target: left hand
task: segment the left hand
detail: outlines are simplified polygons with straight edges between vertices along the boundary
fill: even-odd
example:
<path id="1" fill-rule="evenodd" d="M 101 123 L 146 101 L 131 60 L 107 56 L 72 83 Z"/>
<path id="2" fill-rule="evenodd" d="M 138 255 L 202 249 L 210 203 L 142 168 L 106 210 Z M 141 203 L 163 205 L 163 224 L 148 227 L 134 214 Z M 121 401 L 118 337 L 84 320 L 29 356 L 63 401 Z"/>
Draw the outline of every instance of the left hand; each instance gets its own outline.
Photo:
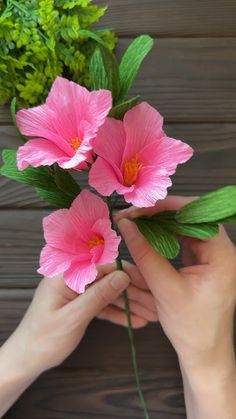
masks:
<path id="1" fill-rule="evenodd" d="M 95 317 L 109 320 L 117 324 L 126 325 L 126 319 L 121 294 L 128 286 L 128 293 L 131 299 L 132 323 L 135 328 L 141 327 L 147 324 L 148 320 L 155 320 L 157 316 L 154 312 L 155 308 L 149 293 L 143 289 L 144 285 L 139 278 L 135 279 L 137 269 L 132 265 L 125 263 L 126 273 L 115 270 L 115 265 L 108 265 L 101 268 L 96 282 L 88 288 L 84 294 L 78 295 L 67 287 L 61 275 L 51 279 L 43 278 L 36 291 L 32 302 L 19 326 L 8 340 L 2 347 L 0 352 L 6 355 L 16 367 L 23 365 L 27 370 L 28 375 L 35 376 L 48 369 L 58 365 L 76 348 L 83 336 L 89 323 Z M 130 282 L 130 275 L 133 279 L 133 283 Z"/>

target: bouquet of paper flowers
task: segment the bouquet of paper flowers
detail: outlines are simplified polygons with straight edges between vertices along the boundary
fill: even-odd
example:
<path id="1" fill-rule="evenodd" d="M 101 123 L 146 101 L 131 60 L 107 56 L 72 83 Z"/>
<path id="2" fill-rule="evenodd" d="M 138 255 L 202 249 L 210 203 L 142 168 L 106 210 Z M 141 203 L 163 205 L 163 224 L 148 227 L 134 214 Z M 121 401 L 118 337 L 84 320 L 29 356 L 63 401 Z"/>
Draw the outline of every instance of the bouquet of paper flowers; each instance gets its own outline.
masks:
<path id="1" fill-rule="evenodd" d="M 55 79 L 45 103 L 37 107 L 15 111 L 16 103 L 14 98 L 11 107 L 13 119 L 24 144 L 17 150 L 4 150 L 1 174 L 10 178 L 32 185 L 43 200 L 60 208 L 42 220 L 46 244 L 41 253 L 39 273 L 49 277 L 62 273 L 67 286 L 79 293 L 86 292 L 86 287 L 97 279 L 97 266 L 117 261 L 117 268 L 122 270 L 122 262 L 119 253 L 119 246 L 121 239 L 113 221 L 113 210 L 118 199 L 122 197 L 126 203 L 139 207 L 151 207 L 167 196 L 167 190 L 172 184 L 171 177 L 175 172 L 178 165 L 187 162 L 193 154 L 192 148 L 182 141 L 168 137 L 163 128 L 163 119 L 159 112 L 147 103 L 140 101 L 139 97 L 127 97 L 143 59 L 152 47 L 153 41 L 148 35 L 141 36 L 132 42 L 123 56 L 119 65 L 114 55 L 97 35 L 91 34 L 97 44 L 90 61 L 90 77 L 91 91 L 80 85 L 61 77 Z M 167 258 L 175 258 L 180 250 L 178 235 L 189 236 L 204 240 L 218 234 L 218 223 L 236 223 L 236 186 L 232 185 L 210 193 L 194 201 L 177 211 L 165 211 L 150 217 L 141 217 L 134 220 L 142 233 L 154 248 Z M 149 417 L 139 382 L 128 299 L 126 292 L 124 296 L 128 319 L 130 340 L 133 350 L 133 361 L 139 395 L 144 411 L 145 418 Z M 77 172 L 86 172 L 88 176 L 88 184 L 94 190 L 82 189 L 73 175 Z"/>

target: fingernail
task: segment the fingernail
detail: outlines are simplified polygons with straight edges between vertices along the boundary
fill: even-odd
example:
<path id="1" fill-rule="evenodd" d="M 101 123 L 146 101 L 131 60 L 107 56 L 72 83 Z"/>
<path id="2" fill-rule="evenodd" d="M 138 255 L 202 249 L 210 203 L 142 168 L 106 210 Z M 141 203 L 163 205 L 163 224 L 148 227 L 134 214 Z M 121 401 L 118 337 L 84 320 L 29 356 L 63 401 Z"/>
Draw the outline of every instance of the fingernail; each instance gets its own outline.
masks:
<path id="1" fill-rule="evenodd" d="M 116 271 L 118 272 L 114 272 L 111 279 L 111 286 L 116 290 L 121 290 L 125 289 L 128 285 L 129 281 L 127 275 L 122 272 Z"/>

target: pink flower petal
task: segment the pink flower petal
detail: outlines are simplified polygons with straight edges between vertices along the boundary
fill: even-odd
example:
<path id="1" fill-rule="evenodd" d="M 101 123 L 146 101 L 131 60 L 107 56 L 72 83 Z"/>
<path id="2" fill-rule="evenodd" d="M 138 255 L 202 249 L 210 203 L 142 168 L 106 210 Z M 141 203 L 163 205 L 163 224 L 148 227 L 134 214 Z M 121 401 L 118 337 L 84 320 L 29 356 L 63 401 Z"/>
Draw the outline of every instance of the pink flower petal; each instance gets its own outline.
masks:
<path id="1" fill-rule="evenodd" d="M 96 250 L 96 257 L 94 260 L 95 263 L 100 265 L 114 262 L 118 255 L 118 250 L 121 239 L 111 227 L 111 220 L 99 219 L 94 225 L 92 229 L 93 232 L 103 237 L 104 239 L 104 246 L 96 246 L 103 249 Z"/>
<path id="2" fill-rule="evenodd" d="M 51 142 L 43 139 L 36 139 L 32 140 L 29 140 L 25 145 L 18 148 L 17 157 L 17 165 L 19 170 L 25 170 L 29 165 L 35 167 L 44 166 L 49 165 L 49 166 L 57 162 L 59 163 L 66 159 L 65 153 L 59 148 Z"/>
<path id="3" fill-rule="evenodd" d="M 31 109 L 24 109 L 18 112 L 16 117 L 19 128 L 23 134 L 33 137 L 40 137 L 46 140 L 49 148 L 51 143 L 64 152 L 64 159 L 57 162 L 60 166 L 67 169 L 75 167 L 80 167 L 85 160 L 88 154 L 92 149 L 92 145 L 91 141 L 94 139 L 99 128 L 103 123 L 112 105 L 111 91 L 101 90 L 91 93 L 85 88 L 75 83 L 61 77 L 58 77 L 53 84 L 45 104 Z M 73 141 L 78 139 L 81 143 L 76 153 L 73 145 Z M 44 160 L 42 155 L 42 161 Z"/>
<path id="4" fill-rule="evenodd" d="M 88 258 L 89 258 L 89 251 L 87 241 L 84 242 L 79 236 L 78 234 L 75 234 L 75 226 L 72 219 L 70 214 L 70 210 L 66 209 L 61 209 L 54 212 L 48 216 L 43 219 L 44 236 L 47 243 L 50 246 L 75 255 L 81 254 Z"/>
<path id="5" fill-rule="evenodd" d="M 123 186 L 123 177 L 119 169 L 115 165 L 111 165 L 109 161 L 109 164 L 105 159 L 98 157 L 94 164 L 92 166 L 89 173 L 89 185 L 96 189 L 100 194 L 105 196 L 109 196 L 115 191 L 119 191 L 120 194 L 124 192 L 128 189 Z"/>
<path id="6" fill-rule="evenodd" d="M 146 166 L 150 166 L 152 165 L 158 168 L 162 168 L 166 169 L 169 175 L 174 174 L 178 164 L 184 163 L 192 157 L 193 153 L 193 149 L 187 144 L 181 141 L 177 140 L 167 137 L 163 137 L 160 141 L 149 144 L 144 149 L 140 151 L 139 156 L 140 161 Z"/>
<path id="7" fill-rule="evenodd" d="M 78 293 L 82 293 L 85 291 L 85 287 L 96 280 L 97 272 L 95 264 L 90 262 L 90 263 L 85 262 L 80 264 L 76 263 L 72 264 L 70 268 L 65 272 L 64 277 L 66 284 L 73 290 Z"/>
<path id="8" fill-rule="evenodd" d="M 65 272 L 70 266 L 72 262 L 75 258 L 75 255 L 65 254 L 65 252 L 61 250 L 52 248 L 51 246 L 47 245 L 42 249 L 40 257 L 40 267 L 37 272 L 43 275 L 48 277 L 52 277 L 58 274 Z"/>
<path id="9" fill-rule="evenodd" d="M 141 150 L 147 145 L 153 142 L 158 140 L 164 136 L 164 133 L 162 129 L 163 123 L 163 119 L 157 110 L 151 107 L 148 103 L 144 102 L 134 107 L 125 114 L 124 121 L 124 126 L 126 134 L 126 145 L 123 156 L 123 160 L 133 158 Z"/>
<path id="10" fill-rule="evenodd" d="M 99 218 L 109 218 L 109 210 L 107 204 L 99 197 L 87 190 L 83 190 L 73 202 L 70 211 L 70 216 L 77 228 L 80 236 L 83 240 L 88 241 L 90 237 L 91 233 L 91 228 L 94 224 Z"/>
<path id="11" fill-rule="evenodd" d="M 132 204 L 137 207 L 150 207 L 154 206 L 157 200 L 164 199 L 167 195 L 167 188 L 171 186 L 172 184 L 167 172 L 162 169 L 158 169 L 154 166 L 151 167 L 146 167 L 141 169 L 138 177 L 133 191 L 125 194 L 124 197 L 127 202 Z"/>
<path id="12" fill-rule="evenodd" d="M 94 151 L 98 156 L 102 157 L 114 165 L 118 167 L 121 165 L 122 157 L 125 145 L 125 133 L 122 121 L 119 121 L 112 118 L 106 118 L 105 122 L 99 130 L 97 134 L 96 138 L 94 142 Z"/>

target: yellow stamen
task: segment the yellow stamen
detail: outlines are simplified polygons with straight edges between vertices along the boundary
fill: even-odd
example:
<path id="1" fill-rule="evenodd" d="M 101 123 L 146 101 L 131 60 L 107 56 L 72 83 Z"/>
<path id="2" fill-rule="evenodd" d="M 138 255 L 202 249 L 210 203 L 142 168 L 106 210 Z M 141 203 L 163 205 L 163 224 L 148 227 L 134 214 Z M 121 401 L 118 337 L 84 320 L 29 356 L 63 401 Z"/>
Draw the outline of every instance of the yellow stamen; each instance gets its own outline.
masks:
<path id="1" fill-rule="evenodd" d="M 77 151 L 80 146 L 82 141 L 79 137 L 76 137 L 71 140 L 71 144 L 74 150 Z"/>
<path id="2" fill-rule="evenodd" d="M 89 247 L 89 249 L 92 249 L 97 246 L 102 245 L 104 244 L 104 240 L 102 236 L 96 234 L 92 236 L 88 243 Z"/>
<path id="3" fill-rule="evenodd" d="M 123 173 L 124 183 L 126 187 L 132 186 L 135 182 L 137 178 L 139 170 L 140 170 L 143 165 L 142 163 L 138 161 L 138 156 L 136 155 L 130 160 L 126 160 L 124 163 Z"/>

